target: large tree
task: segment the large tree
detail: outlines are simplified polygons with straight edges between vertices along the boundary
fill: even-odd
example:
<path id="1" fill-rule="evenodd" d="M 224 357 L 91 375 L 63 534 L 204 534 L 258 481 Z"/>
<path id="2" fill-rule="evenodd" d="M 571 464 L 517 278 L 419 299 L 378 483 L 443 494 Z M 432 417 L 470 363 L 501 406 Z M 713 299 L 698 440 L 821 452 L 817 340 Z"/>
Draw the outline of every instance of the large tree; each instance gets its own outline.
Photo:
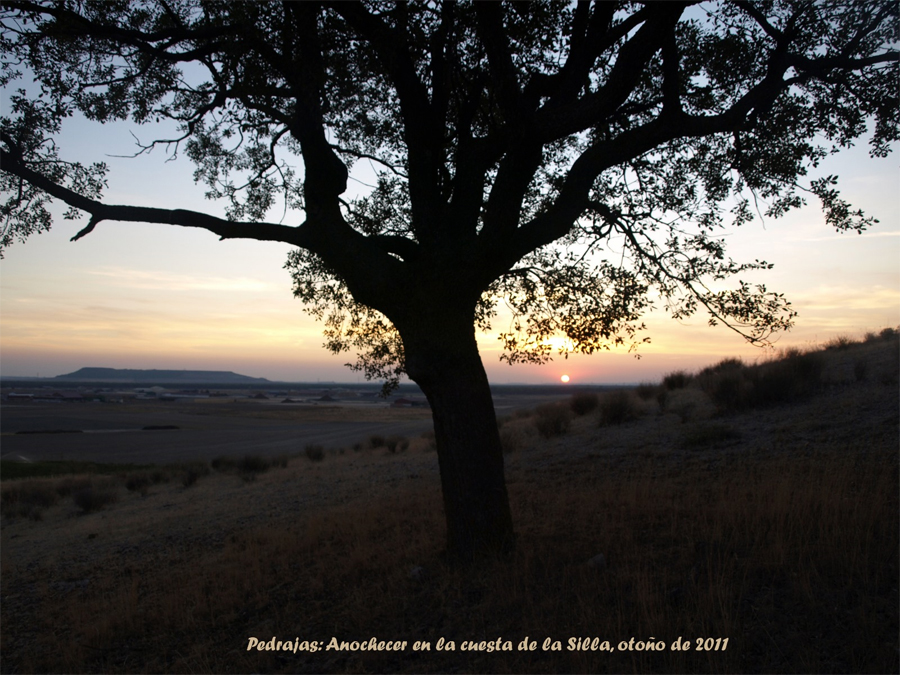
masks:
<path id="1" fill-rule="evenodd" d="M 735 262 L 726 255 L 720 232 L 763 213 L 776 218 L 814 194 L 837 230 L 864 229 L 871 221 L 838 197 L 834 177 L 804 178 L 826 156 L 868 133 L 872 155 L 885 155 L 898 134 L 898 6 L 895 0 L 734 0 L 730 2 L 393 2 L 246 2 L 183 0 L 4 0 L 2 20 L 3 80 L 7 95 L 0 133 L 3 245 L 50 226 L 52 198 L 69 206 L 66 217 L 90 216 L 78 239 L 102 221 L 137 221 L 203 228 L 223 238 L 282 241 L 297 247 L 288 260 L 297 294 L 325 325 L 328 349 L 356 351 L 355 367 L 392 385 L 404 372 L 422 388 L 432 407 L 447 522 L 448 550 L 461 558 L 512 546 L 513 534 L 499 437 L 488 383 L 476 344 L 476 329 L 487 327 L 499 301 L 509 306 L 514 319 L 502 337 L 509 362 L 550 358 L 549 336 L 564 335 L 570 350 L 584 352 L 641 342 L 639 319 L 653 294 L 677 317 L 702 311 L 757 342 L 790 325 L 794 313 L 782 296 L 738 280 L 731 290 L 715 290 L 725 278 L 769 266 L 765 261 Z M 77 111 L 96 123 L 174 121 L 178 133 L 138 147 L 144 152 L 162 143 L 191 158 L 208 197 L 227 203 L 226 217 L 179 209 L 107 204 L 102 198 L 106 165 L 74 162 L 56 142 L 64 120 Z M 371 192 L 344 198 L 352 166 L 363 159 L 379 168 Z M 287 214 L 280 224 L 263 220 L 277 206 Z"/>

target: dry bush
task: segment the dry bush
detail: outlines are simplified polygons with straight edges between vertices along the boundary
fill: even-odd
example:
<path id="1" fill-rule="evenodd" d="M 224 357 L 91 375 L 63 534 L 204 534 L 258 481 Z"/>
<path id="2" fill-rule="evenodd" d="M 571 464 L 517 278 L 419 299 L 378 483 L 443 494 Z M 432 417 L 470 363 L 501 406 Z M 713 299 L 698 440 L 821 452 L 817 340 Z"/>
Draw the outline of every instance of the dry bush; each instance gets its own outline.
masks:
<path id="1" fill-rule="evenodd" d="M 141 472 L 126 475 L 124 482 L 126 489 L 131 492 L 137 492 L 144 496 L 148 494 L 149 488 L 153 483 L 152 479 L 149 472 Z"/>
<path id="2" fill-rule="evenodd" d="M 508 454 L 520 451 L 526 447 L 528 439 L 527 434 L 521 425 L 509 424 L 500 429 L 500 438 L 502 450 L 504 454 Z"/>
<path id="3" fill-rule="evenodd" d="M 682 423 L 697 420 L 703 420 L 715 415 L 716 407 L 705 393 L 698 388 L 690 387 L 669 392 L 665 390 L 665 398 L 664 413 L 676 415 Z"/>
<path id="4" fill-rule="evenodd" d="M 436 443 L 435 435 L 433 430 L 429 430 L 422 433 L 419 437 L 426 441 L 425 451 L 436 451 L 437 448 Z"/>
<path id="5" fill-rule="evenodd" d="M 621 389 L 604 393 L 599 402 L 600 418 L 601 425 L 619 425 L 632 420 L 638 417 L 640 409 L 638 404 L 630 390 Z"/>
<path id="6" fill-rule="evenodd" d="M 649 401 L 658 397 L 660 393 L 665 391 L 665 388 L 653 383 L 640 383 L 635 389 L 635 394 L 643 401 Z"/>
<path id="7" fill-rule="evenodd" d="M 846 350 L 855 345 L 856 343 L 853 339 L 845 335 L 839 335 L 831 339 L 825 343 L 824 348 L 827 350 Z"/>
<path id="8" fill-rule="evenodd" d="M 117 486 L 114 482 L 108 479 L 93 478 L 88 486 L 74 491 L 71 496 L 75 504 L 80 508 L 83 513 L 91 513 L 99 511 L 105 508 L 105 507 L 118 501 L 119 497 Z"/>
<path id="9" fill-rule="evenodd" d="M 402 436 L 392 435 L 385 438 L 384 445 L 391 454 L 393 454 L 399 451 L 403 452 L 409 448 L 409 440 Z"/>
<path id="10" fill-rule="evenodd" d="M 272 464 L 268 459 L 258 455 L 246 455 L 239 460 L 236 464 L 236 468 L 242 479 L 247 482 L 251 482 L 255 481 L 259 474 L 269 471 Z"/>
<path id="11" fill-rule="evenodd" d="M 224 473 L 231 473 L 237 470 L 237 460 L 231 457 L 221 456 L 223 457 L 218 457 L 211 460 L 210 465 L 213 470 Z"/>
<path id="12" fill-rule="evenodd" d="M 730 425 L 722 423 L 705 423 L 691 426 L 684 430 L 680 443 L 681 447 L 687 449 L 707 448 L 732 444 L 740 439 L 740 433 Z"/>
<path id="13" fill-rule="evenodd" d="M 68 476 L 57 481 L 56 486 L 57 493 L 62 497 L 67 497 L 80 490 L 90 487 L 91 483 L 91 479 L 86 476 Z"/>
<path id="14" fill-rule="evenodd" d="M 324 447 L 318 444 L 307 444 L 304 449 L 304 453 L 309 460 L 315 462 L 323 461 L 325 456 Z"/>
<path id="15" fill-rule="evenodd" d="M 384 447 L 386 440 L 384 436 L 379 434 L 374 434 L 369 436 L 368 444 L 371 449 L 376 449 L 380 447 Z"/>
<path id="16" fill-rule="evenodd" d="M 545 438 L 549 438 L 562 435 L 568 431 L 571 422 L 572 414 L 570 407 L 563 403 L 546 403 L 535 408 L 533 416 L 534 425 L 540 435 Z"/>
<path id="17" fill-rule="evenodd" d="M 44 510 L 58 503 L 60 496 L 53 482 L 46 480 L 30 480 L 4 483 L 0 492 L 0 514 L 10 519 L 14 518 L 25 517 L 35 520 L 40 520 Z"/>
<path id="18" fill-rule="evenodd" d="M 181 468 L 182 474 L 182 484 L 186 487 L 192 487 L 202 477 L 209 475 L 211 470 L 210 465 L 206 462 L 198 462 L 185 463 Z"/>
<path id="19" fill-rule="evenodd" d="M 746 367 L 740 359 L 734 358 L 726 358 L 715 365 L 703 369 L 697 376 L 697 380 L 701 389 L 713 402 L 720 409 L 730 411 L 743 409 L 748 403 L 748 397 L 751 385 L 746 378 Z"/>
<path id="20" fill-rule="evenodd" d="M 662 382 L 662 386 L 667 390 L 683 389 L 688 385 L 692 378 L 692 376 L 685 371 L 675 371 L 664 376 Z"/>
<path id="21" fill-rule="evenodd" d="M 583 416 L 596 410 L 600 401 L 600 397 L 595 392 L 578 392 L 570 397 L 570 407 L 573 413 L 578 416 Z"/>

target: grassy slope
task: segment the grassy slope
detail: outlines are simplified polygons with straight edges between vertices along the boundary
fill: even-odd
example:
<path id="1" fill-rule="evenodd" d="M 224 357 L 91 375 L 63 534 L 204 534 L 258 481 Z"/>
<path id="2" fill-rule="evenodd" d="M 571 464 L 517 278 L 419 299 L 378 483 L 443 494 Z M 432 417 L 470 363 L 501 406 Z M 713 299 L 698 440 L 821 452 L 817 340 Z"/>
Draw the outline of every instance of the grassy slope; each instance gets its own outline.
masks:
<path id="1" fill-rule="evenodd" d="M 747 392 L 759 376 L 746 371 L 720 401 L 700 376 L 683 389 L 648 389 L 646 401 L 633 397 L 620 425 L 606 400 L 579 417 L 552 409 L 504 422 L 510 494 L 520 541 L 512 561 L 484 561 L 472 570 L 451 569 L 440 558 L 443 523 L 434 455 L 419 438 L 404 454 L 370 449 L 313 462 L 303 457 L 249 481 L 215 471 L 188 487 L 179 476 L 132 493 L 120 487 L 118 500 L 99 512 L 79 515 L 65 498 L 29 518 L 4 519 L 2 554 L 2 636 L 4 671 L 114 672 L 898 672 L 898 425 L 897 344 L 894 339 L 826 350 L 816 385 L 789 402 L 756 401 Z M 566 651 L 568 638 L 593 637 L 611 641 L 665 641 L 665 651 Z M 322 641 L 323 649 L 313 654 L 246 651 L 249 637 Z M 324 650 L 333 635 L 340 640 L 408 640 L 406 651 L 377 653 Z M 491 641 L 510 640 L 513 652 L 460 651 L 464 640 Z M 537 421 L 561 413 L 568 431 L 541 436 Z M 696 651 L 696 638 L 728 638 L 726 650 Z M 681 636 L 695 649 L 673 652 L 669 645 Z M 438 638 L 455 641 L 456 651 L 436 651 Z M 525 636 L 538 642 L 535 651 L 516 650 Z M 547 637 L 561 642 L 562 652 L 542 649 Z M 431 651 L 412 651 L 415 640 L 431 642 Z"/>

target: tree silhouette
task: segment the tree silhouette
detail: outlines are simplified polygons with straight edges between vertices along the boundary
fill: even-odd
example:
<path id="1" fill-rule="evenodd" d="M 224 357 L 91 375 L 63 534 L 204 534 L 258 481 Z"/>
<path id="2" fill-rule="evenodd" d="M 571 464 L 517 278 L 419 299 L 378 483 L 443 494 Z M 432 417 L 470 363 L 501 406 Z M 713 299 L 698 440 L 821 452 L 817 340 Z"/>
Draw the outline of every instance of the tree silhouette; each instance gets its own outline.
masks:
<path id="1" fill-rule="evenodd" d="M 463 558 L 512 547 L 514 537 L 491 393 L 476 345 L 476 328 L 486 328 L 502 301 L 514 317 L 502 337 L 506 360 L 543 362 L 550 357 L 549 336 L 564 335 L 569 350 L 587 353 L 642 342 L 640 318 L 654 292 L 676 318 L 702 311 L 757 343 L 790 326 L 794 313 L 782 295 L 739 281 L 731 291 L 713 291 L 711 282 L 771 266 L 764 261 L 735 262 L 726 255 L 720 232 L 762 214 L 775 218 L 817 196 L 829 223 L 839 230 L 862 230 L 872 221 L 840 199 L 834 176 L 800 183 L 820 160 L 868 133 L 873 155 L 884 156 L 897 138 L 898 7 L 895 1 L 734 0 L 730 2 L 366 2 L 5 1 L 2 16 L 3 83 L 8 93 L 25 74 L 36 82 L 9 95 L 0 133 L 3 246 L 50 226 L 49 200 L 67 203 L 66 217 L 90 216 L 78 239 L 106 219 L 201 227 L 222 237 L 281 241 L 297 247 L 287 260 L 297 295 L 324 325 L 329 350 L 356 350 L 355 367 L 392 385 L 404 372 L 422 388 L 432 407 L 451 554 Z M 107 166 L 69 161 L 55 142 L 63 121 L 77 110 L 95 123 L 175 121 L 179 133 L 137 148 L 142 153 L 162 144 L 189 157 L 208 196 L 228 204 L 225 218 L 188 210 L 107 204 L 101 198 Z M 368 194 L 346 200 L 348 173 L 361 160 L 378 166 L 377 182 Z M 287 224 L 263 220 L 277 204 L 285 211 Z"/>

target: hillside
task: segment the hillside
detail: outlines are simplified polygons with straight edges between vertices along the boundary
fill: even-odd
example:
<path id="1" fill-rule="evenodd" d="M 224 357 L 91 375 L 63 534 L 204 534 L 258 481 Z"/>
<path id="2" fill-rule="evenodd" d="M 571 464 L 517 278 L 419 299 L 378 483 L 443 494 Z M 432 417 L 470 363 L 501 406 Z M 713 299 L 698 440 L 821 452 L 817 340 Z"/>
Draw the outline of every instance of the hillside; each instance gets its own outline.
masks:
<path id="1" fill-rule="evenodd" d="M 132 369 L 120 369 L 96 367 L 86 367 L 73 372 L 55 377 L 54 380 L 88 382 L 177 384 L 181 383 L 214 384 L 248 384 L 269 382 L 264 378 L 256 378 L 242 375 L 229 371 Z"/>
<path id="2" fill-rule="evenodd" d="M 481 561 L 476 568 L 453 568 L 441 555 L 443 528 L 437 457 L 428 435 L 399 441 L 372 437 L 347 448 L 310 447 L 281 463 L 254 458 L 148 469 L 133 467 L 121 475 L 3 482 L 2 573 L 4 661 L 9 672 L 737 672 L 806 673 L 898 672 L 898 559 L 900 524 L 897 447 L 900 443 L 900 345 L 895 331 L 863 341 L 836 340 L 818 353 L 789 352 L 753 367 L 729 359 L 698 373 L 675 373 L 630 392 L 587 392 L 501 419 L 510 497 L 519 540 L 513 559 Z M 330 642 L 372 639 L 409 642 L 401 651 L 328 650 Z M 265 643 L 273 638 L 304 646 L 295 652 L 247 649 L 251 636 Z M 438 640 L 455 642 L 455 651 L 437 649 Z M 499 638 L 511 651 L 487 651 Z M 413 650 L 415 640 L 431 643 L 428 651 Z M 68 649 L 54 649 L 64 630 Z M 690 649 L 671 649 L 681 639 Z M 519 648 L 526 637 L 536 648 Z"/>

